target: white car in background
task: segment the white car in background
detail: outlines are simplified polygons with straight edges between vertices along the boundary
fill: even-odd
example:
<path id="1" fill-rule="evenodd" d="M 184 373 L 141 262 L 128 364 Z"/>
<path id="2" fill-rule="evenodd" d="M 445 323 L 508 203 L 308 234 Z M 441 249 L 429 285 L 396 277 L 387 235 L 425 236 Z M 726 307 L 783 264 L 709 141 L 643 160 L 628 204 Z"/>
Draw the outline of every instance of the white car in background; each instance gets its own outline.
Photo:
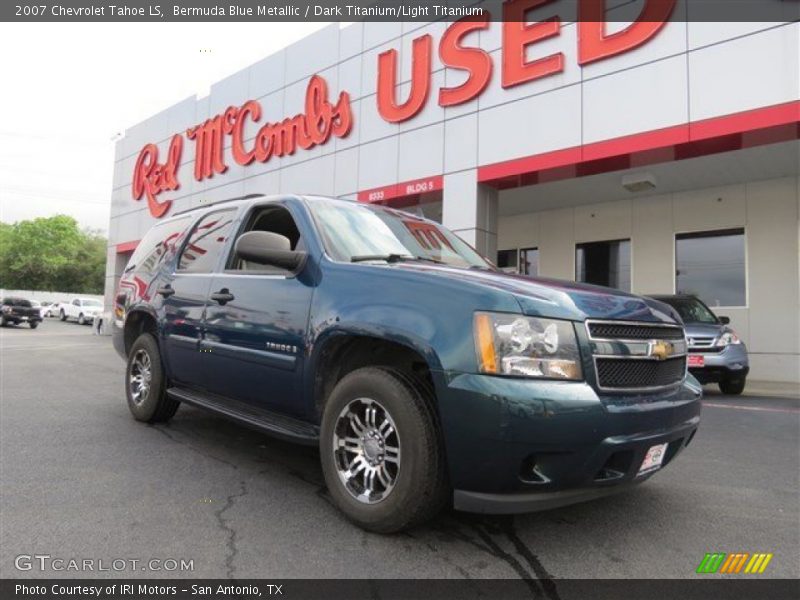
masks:
<path id="1" fill-rule="evenodd" d="M 80 325 L 92 323 L 94 318 L 102 313 L 103 309 L 103 304 L 98 300 L 87 298 L 74 298 L 68 303 L 62 303 L 59 308 L 59 316 L 61 321 L 65 321 L 69 318 L 74 318 Z"/>
<path id="2" fill-rule="evenodd" d="M 41 313 L 43 318 L 50 317 L 58 317 L 60 304 L 59 302 L 42 302 Z"/>

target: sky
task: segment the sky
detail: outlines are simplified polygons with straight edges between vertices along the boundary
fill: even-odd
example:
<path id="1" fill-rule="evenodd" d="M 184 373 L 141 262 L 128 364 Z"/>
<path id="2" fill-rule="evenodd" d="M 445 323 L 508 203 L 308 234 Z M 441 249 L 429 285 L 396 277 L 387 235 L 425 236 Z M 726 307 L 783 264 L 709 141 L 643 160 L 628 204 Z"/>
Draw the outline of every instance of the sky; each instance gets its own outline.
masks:
<path id="1" fill-rule="evenodd" d="M 0 221 L 11 223 L 26 219 L 64 214 L 73 216 L 81 226 L 107 231 L 112 183 L 115 139 L 131 126 L 193 94 L 207 95 L 210 85 L 327 25 L 323 23 L 125 23 L 69 24 L 47 23 L 1 23 L 0 28 L 0 76 Z"/>

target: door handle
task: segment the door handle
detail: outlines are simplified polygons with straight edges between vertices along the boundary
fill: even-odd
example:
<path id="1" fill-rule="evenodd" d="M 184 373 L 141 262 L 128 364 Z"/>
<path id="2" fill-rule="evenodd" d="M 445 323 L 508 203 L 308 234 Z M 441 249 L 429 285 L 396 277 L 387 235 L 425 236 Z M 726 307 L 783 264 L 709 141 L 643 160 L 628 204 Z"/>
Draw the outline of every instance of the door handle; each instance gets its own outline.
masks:
<path id="1" fill-rule="evenodd" d="M 169 285 L 166 286 L 158 289 L 156 293 L 160 295 L 165 298 L 167 298 L 175 294 L 175 290 Z"/>
<path id="2" fill-rule="evenodd" d="M 211 294 L 210 298 L 215 301 L 222 305 L 226 304 L 226 303 L 235 299 L 235 296 L 229 292 L 228 288 L 223 288 L 217 292 Z"/>

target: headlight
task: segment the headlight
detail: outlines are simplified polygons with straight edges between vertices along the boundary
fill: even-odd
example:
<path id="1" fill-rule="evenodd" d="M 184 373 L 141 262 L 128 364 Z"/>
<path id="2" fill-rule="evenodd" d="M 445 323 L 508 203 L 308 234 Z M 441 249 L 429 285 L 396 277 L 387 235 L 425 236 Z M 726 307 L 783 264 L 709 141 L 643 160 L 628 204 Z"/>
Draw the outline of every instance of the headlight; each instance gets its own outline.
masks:
<path id="1" fill-rule="evenodd" d="M 577 380 L 581 379 L 580 356 L 572 322 L 510 314 L 477 312 L 474 321 L 474 335 L 479 371 L 492 374 L 542 378 Z"/>
<path id="2" fill-rule="evenodd" d="M 721 346 L 733 345 L 742 343 L 741 339 L 738 336 L 733 330 L 729 330 L 721 335 L 718 341 L 718 345 Z"/>

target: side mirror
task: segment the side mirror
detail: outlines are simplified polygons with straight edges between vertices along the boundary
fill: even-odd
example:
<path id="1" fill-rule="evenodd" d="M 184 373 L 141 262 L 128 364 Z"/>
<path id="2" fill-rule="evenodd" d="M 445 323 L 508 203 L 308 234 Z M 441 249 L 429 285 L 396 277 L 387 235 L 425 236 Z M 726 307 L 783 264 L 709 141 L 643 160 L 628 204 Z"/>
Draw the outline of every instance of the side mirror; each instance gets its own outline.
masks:
<path id="1" fill-rule="evenodd" d="M 306 259 L 306 253 L 291 250 L 290 240 L 285 236 L 271 232 L 261 231 L 251 231 L 243 234 L 236 240 L 235 249 L 237 257 L 243 260 L 263 265 L 272 266 L 294 272 L 300 268 Z"/>
<path id="2" fill-rule="evenodd" d="M 721 324 L 727 325 L 730 324 L 730 318 L 726 316 L 719 316 L 718 319 L 719 320 Z"/>

